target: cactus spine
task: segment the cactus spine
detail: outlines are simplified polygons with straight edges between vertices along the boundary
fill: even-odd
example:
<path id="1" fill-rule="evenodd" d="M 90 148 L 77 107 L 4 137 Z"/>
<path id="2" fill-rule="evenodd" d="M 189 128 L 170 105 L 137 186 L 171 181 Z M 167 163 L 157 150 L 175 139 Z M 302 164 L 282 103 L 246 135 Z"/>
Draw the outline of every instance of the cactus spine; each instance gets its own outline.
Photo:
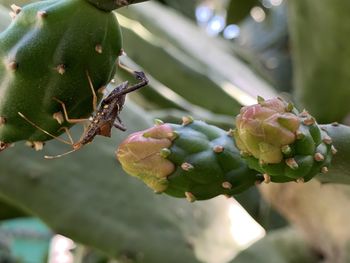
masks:
<path id="1" fill-rule="evenodd" d="M 21 140 L 26 140 L 35 143 L 51 139 L 48 135 L 37 129 L 23 118 L 21 114 L 43 129 L 56 136 L 65 131 L 61 128 L 70 126 L 63 117 L 61 105 L 54 99 L 58 99 L 65 103 L 70 118 L 86 118 L 92 111 L 92 93 L 88 79 L 90 77 L 96 93 L 112 79 L 116 69 L 116 61 L 121 51 L 122 42 L 120 28 L 115 16 L 110 12 L 103 11 L 84 0 L 49 0 L 27 5 L 22 8 L 13 6 L 13 22 L 0 36 L 0 150 L 5 148 L 11 143 Z"/>

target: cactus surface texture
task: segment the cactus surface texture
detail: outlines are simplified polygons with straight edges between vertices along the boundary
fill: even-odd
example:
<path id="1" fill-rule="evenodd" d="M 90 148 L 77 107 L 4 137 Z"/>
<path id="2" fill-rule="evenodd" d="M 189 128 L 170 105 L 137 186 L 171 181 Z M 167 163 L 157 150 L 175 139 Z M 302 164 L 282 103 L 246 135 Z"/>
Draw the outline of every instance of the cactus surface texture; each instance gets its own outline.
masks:
<path id="1" fill-rule="evenodd" d="M 308 181 L 317 174 L 322 173 L 327 173 L 332 159 L 332 155 L 336 153 L 336 149 L 332 144 L 332 140 L 326 132 L 320 128 L 315 119 L 306 111 L 299 112 L 291 103 L 288 103 L 279 98 L 267 100 L 258 97 L 258 104 L 242 108 L 240 113 L 236 119 L 236 127 L 234 134 L 237 147 L 241 150 L 241 155 L 247 162 L 249 167 L 262 173 L 266 181 L 281 182 L 295 181 L 300 182 Z"/>
<path id="2" fill-rule="evenodd" d="M 209 199 L 221 194 L 229 196 L 239 193 L 254 185 L 262 177 L 257 172 L 248 168 L 234 144 L 231 131 L 226 131 L 201 121 L 195 121 L 188 117 L 183 117 L 183 125 L 161 123 L 147 130 L 133 133 L 121 143 L 116 153 L 119 161 L 128 173 L 141 179 L 157 193 L 165 193 L 177 197 L 185 197 L 190 201 Z"/>
<path id="3" fill-rule="evenodd" d="M 57 100 L 64 102 L 70 118 L 87 118 L 93 109 L 92 104 L 93 98 L 92 85 L 96 94 L 112 79 L 116 69 L 116 61 L 121 51 L 122 41 L 119 25 L 114 14 L 100 10 L 85 0 L 49 0 L 27 5 L 22 8 L 12 5 L 12 13 L 13 21 L 9 27 L 0 34 L 0 149 L 4 149 L 8 144 L 21 140 L 26 140 L 32 142 L 40 142 L 53 138 L 35 127 L 23 118 L 23 116 L 39 127 L 56 136 L 64 131 L 63 127 L 68 127 L 72 124 L 66 122 L 63 113 L 62 106 Z M 90 77 L 92 86 L 88 83 Z"/>

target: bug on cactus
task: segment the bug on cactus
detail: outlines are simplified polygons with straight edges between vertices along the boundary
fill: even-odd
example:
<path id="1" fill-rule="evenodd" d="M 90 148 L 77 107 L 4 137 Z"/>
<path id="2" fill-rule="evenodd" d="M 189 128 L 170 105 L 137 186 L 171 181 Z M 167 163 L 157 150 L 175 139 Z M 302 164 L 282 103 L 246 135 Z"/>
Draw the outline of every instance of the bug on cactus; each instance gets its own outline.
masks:
<path id="1" fill-rule="evenodd" d="M 18 113 L 22 118 L 41 131 L 55 139 L 57 139 L 62 142 L 72 145 L 73 149 L 65 153 L 54 156 L 45 156 L 46 159 L 51 159 L 58 158 L 76 151 L 80 149 L 85 145 L 92 142 L 94 138 L 98 135 L 109 137 L 111 136 L 111 129 L 114 127 L 120 130 L 124 131 L 126 130 L 119 116 L 124 106 L 126 94 L 137 90 L 147 85 L 148 84 L 148 80 L 144 73 L 139 71 L 132 72 L 139 82 L 129 87 L 128 81 L 122 83 L 112 90 L 108 96 L 103 99 L 98 109 L 95 107 L 97 98 L 95 93 L 93 102 L 95 110 L 95 114 L 88 119 L 71 119 L 69 118 L 65 104 L 61 100 L 56 99 L 62 106 L 66 121 L 69 123 L 90 122 L 88 126 L 78 142 L 74 143 L 67 127 L 65 128 L 69 138 L 70 138 L 70 142 L 66 141 L 51 134 L 34 123 L 30 120 L 21 112 Z M 93 87 L 91 86 L 91 91 L 94 91 Z M 90 78 L 89 79 L 90 85 L 92 84 Z"/>

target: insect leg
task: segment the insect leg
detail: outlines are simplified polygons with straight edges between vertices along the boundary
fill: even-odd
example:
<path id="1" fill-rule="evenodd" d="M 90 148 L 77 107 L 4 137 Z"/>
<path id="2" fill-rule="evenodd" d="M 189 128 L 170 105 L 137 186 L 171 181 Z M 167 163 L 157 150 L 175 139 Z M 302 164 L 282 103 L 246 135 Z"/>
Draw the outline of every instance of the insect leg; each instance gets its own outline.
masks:
<path id="1" fill-rule="evenodd" d="M 65 103 L 58 99 L 54 97 L 53 99 L 57 101 L 57 102 L 61 104 L 64 114 L 65 118 L 67 122 L 73 124 L 89 121 L 89 119 L 85 118 L 77 119 L 73 119 L 69 118 L 68 113 L 66 108 Z"/>

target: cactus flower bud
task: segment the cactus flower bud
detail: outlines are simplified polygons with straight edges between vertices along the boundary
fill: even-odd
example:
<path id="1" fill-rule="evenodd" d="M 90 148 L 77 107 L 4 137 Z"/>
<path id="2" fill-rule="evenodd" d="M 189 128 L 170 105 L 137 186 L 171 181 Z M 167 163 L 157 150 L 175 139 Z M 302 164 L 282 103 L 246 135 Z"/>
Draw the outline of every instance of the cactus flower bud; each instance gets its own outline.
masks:
<path id="1" fill-rule="evenodd" d="M 279 98 L 265 100 L 258 97 L 258 104 L 242 108 L 240 113 L 236 119 L 236 127 L 234 134 L 236 145 L 241 151 L 241 155 L 247 162 L 249 167 L 258 171 L 269 179 L 264 181 L 281 182 L 293 181 L 300 182 L 306 182 L 319 173 L 327 170 L 332 158 L 332 141 L 325 131 L 321 130 L 316 121 L 307 111 L 300 112 L 291 104 L 286 102 Z"/>
<path id="2" fill-rule="evenodd" d="M 237 146 L 241 151 L 252 155 L 264 163 L 278 163 L 282 161 L 283 157 L 282 147 L 293 143 L 296 139 L 296 132 L 300 125 L 300 120 L 296 115 L 288 111 L 288 104 L 277 98 L 260 101 L 260 103 L 247 107 L 243 107 L 236 119 L 236 128 L 234 135 Z"/>
<path id="3" fill-rule="evenodd" d="M 162 125 L 156 126 L 146 130 L 137 132 L 131 135 L 121 143 L 116 153 L 117 157 L 125 171 L 131 175 L 139 177 L 151 188 L 157 192 L 163 192 L 167 187 L 167 176 L 175 170 L 175 165 L 170 161 L 162 157 L 162 150 L 171 147 L 173 136 L 173 131 L 169 125 L 164 124 Z"/>

